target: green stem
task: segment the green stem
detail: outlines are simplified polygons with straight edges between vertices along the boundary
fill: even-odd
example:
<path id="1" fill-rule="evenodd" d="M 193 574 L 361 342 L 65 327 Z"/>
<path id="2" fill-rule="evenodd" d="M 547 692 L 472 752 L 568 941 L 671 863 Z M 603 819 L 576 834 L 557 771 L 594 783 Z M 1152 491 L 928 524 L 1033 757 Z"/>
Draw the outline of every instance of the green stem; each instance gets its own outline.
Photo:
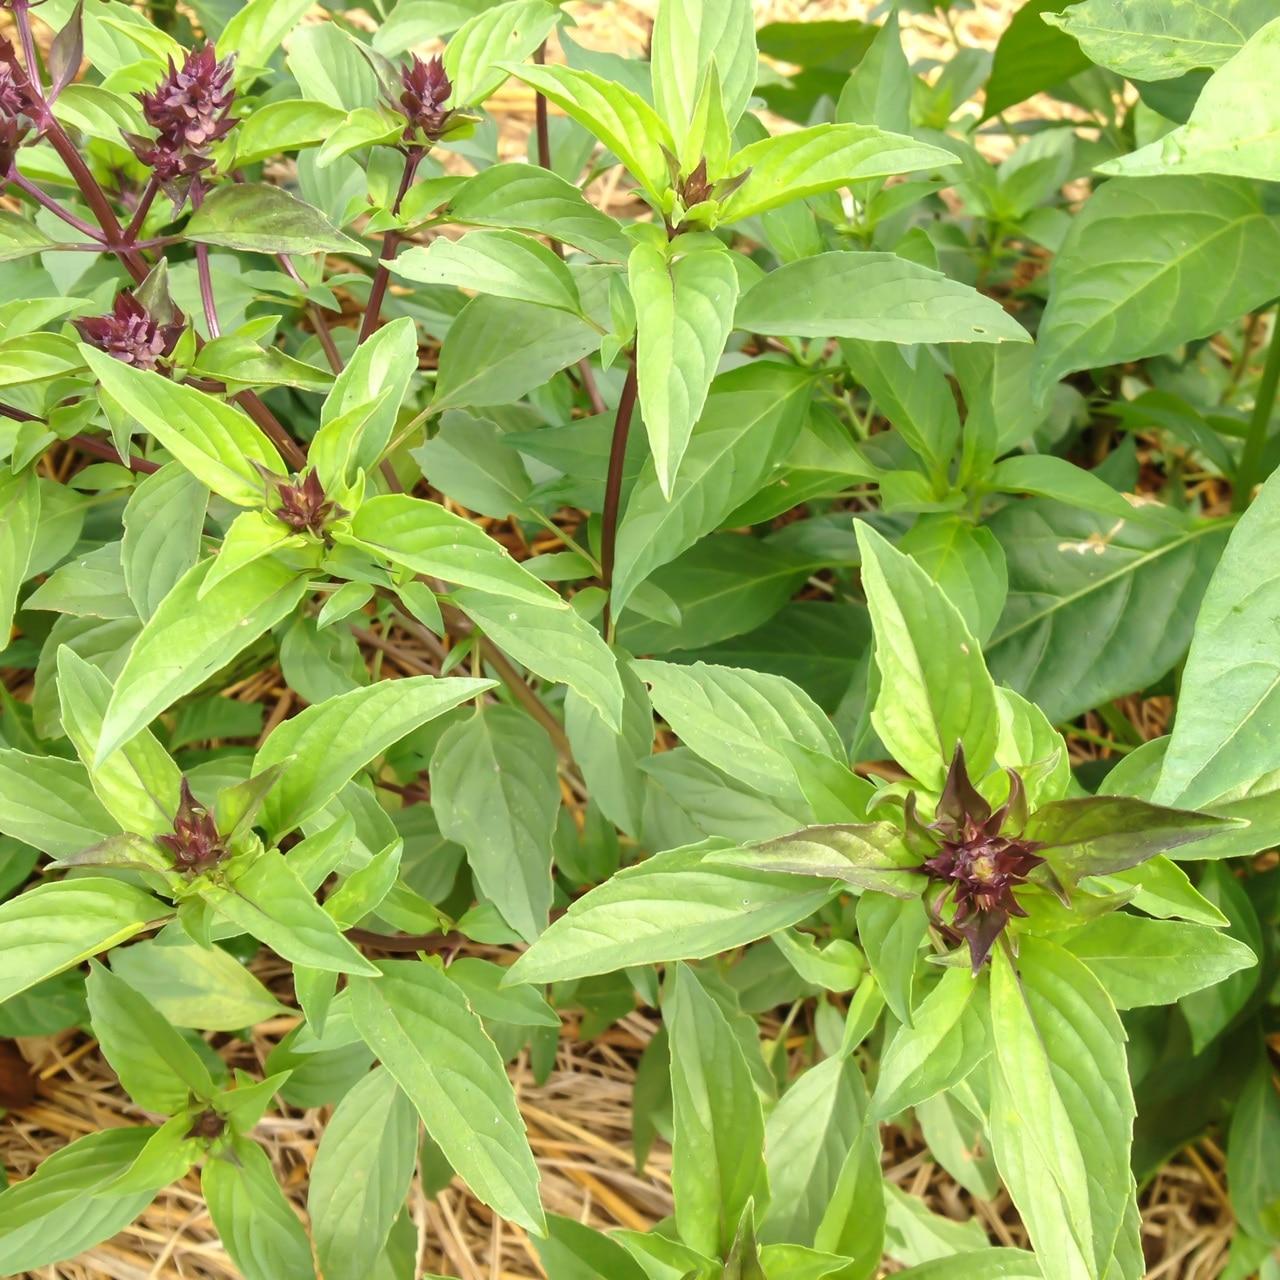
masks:
<path id="1" fill-rule="evenodd" d="M 1251 501 L 1254 488 L 1266 478 L 1260 473 L 1278 386 L 1280 386 L 1280 308 L 1273 318 L 1273 326 L 1266 363 L 1257 389 L 1254 408 L 1237 473 L 1232 508 L 1238 512 L 1244 511 Z"/>

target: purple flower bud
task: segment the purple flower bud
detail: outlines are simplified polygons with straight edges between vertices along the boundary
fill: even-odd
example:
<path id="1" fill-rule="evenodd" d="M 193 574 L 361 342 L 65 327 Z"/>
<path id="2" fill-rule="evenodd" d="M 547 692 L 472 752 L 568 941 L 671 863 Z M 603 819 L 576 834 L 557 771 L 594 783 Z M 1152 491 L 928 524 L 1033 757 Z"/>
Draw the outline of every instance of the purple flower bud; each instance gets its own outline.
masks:
<path id="1" fill-rule="evenodd" d="M 1026 883 L 1031 872 L 1045 861 L 1035 853 L 1042 845 L 1004 832 L 1005 823 L 1012 817 L 1018 827 L 1025 818 L 1025 798 L 1020 778 L 1010 771 L 1010 799 L 995 813 L 969 781 L 962 749 L 957 746 L 933 824 L 924 829 L 933 836 L 939 852 L 923 861 L 922 871 L 946 886 L 938 902 L 950 895 L 956 907 L 949 928 L 969 943 L 973 971 L 976 975 L 1011 917 L 1027 915 L 1013 891 Z"/>
<path id="2" fill-rule="evenodd" d="M 273 512 L 280 521 L 296 532 L 308 532 L 320 537 L 331 520 L 344 516 L 348 513 L 326 496 L 317 472 L 313 469 L 300 481 L 287 481 L 277 478 L 272 480 L 282 504 Z"/>
<path id="3" fill-rule="evenodd" d="M 131 292 L 123 291 L 117 295 L 110 315 L 76 319 L 72 322 L 85 342 L 128 364 L 144 369 L 153 370 L 173 351 L 183 327 L 176 323 L 158 323 Z"/>
<path id="4" fill-rule="evenodd" d="M 197 874 L 221 861 L 229 853 L 211 813 L 196 800 L 185 777 L 181 782 L 180 802 L 174 821 L 173 832 L 156 836 L 157 843 L 173 855 L 176 869 Z"/>
<path id="5" fill-rule="evenodd" d="M 176 68 L 171 57 L 167 75 L 152 92 L 137 94 L 147 123 L 156 129 L 162 141 L 174 149 L 182 148 L 199 151 L 225 136 L 236 123 L 228 115 L 235 94 L 231 84 L 234 56 L 218 62 L 211 44 L 189 53 L 181 69 Z"/>
<path id="6" fill-rule="evenodd" d="M 17 150 L 35 122 L 36 109 L 29 80 L 11 43 L 0 37 L 0 175 L 7 175 L 10 171 Z"/>
<path id="7" fill-rule="evenodd" d="M 452 85 L 444 70 L 442 60 L 439 56 L 426 61 L 414 55 L 410 65 L 402 69 L 400 75 L 402 91 L 392 106 L 402 114 L 408 123 L 403 136 L 406 142 L 435 141 L 441 137 L 452 114 L 444 105 L 452 93 Z"/>

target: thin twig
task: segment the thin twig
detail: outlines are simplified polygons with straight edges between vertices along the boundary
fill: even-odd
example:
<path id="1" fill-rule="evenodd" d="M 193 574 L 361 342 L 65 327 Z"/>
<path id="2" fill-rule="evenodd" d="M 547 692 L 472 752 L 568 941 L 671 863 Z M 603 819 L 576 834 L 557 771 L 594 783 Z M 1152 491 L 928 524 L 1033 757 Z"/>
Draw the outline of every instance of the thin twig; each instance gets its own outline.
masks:
<path id="1" fill-rule="evenodd" d="M 320 307 L 308 299 L 305 305 L 315 333 L 332 371 L 336 374 L 343 370 L 343 361 L 334 341 L 327 322 Z M 288 255 L 282 253 L 276 255 L 277 260 L 293 281 L 301 287 L 305 288 L 305 283 Z"/>

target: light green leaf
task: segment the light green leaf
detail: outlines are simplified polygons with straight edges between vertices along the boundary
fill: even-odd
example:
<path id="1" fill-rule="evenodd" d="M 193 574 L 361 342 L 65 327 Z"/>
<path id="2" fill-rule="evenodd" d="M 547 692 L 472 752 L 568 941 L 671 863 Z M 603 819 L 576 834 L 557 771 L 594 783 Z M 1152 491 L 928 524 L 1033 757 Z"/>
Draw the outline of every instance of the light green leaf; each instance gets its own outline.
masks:
<path id="1" fill-rule="evenodd" d="M 1181 176 L 1107 182 L 1087 201 L 1053 262 L 1049 303 L 1039 329 L 1039 387 L 1043 389 L 1070 371 L 1139 359 L 1212 334 L 1269 300 L 1269 281 L 1280 275 L 1280 221 L 1265 211 L 1258 188 L 1232 178 Z"/>
<path id="2" fill-rule="evenodd" d="M 197 592 L 198 599 L 202 599 L 222 582 L 252 563 L 280 551 L 306 547 L 306 539 L 292 530 L 271 512 L 261 509 L 241 511 L 227 529 L 220 547 Z"/>
<path id="3" fill-rule="evenodd" d="M 676 1222 L 681 1240 L 709 1256 L 722 1256 L 730 1250 L 742 1213 L 750 1203 L 762 1204 L 768 1195 L 763 1153 L 765 1129 L 759 1096 L 743 1051 L 724 1013 L 685 965 L 677 965 L 663 1014 L 670 1040 L 673 1123 L 672 1176 Z"/>
<path id="4" fill-rule="evenodd" d="M 763 138 L 738 151 L 729 161 L 729 174 L 749 173 L 745 181 L 721 205 L 719 216 L 721 222 L 739 221 L 796 200 L 868 179 L 952 166 L 957 161 L 949 151 L 862 124 L 819 124 L 805 129 Z"/>
<path id="5" fill-rule="evenodd" d="M 104 717 L 114 690 L 102 671 L 65 646 L 57 652 L 58 688 L 62 724 L 87 770 L 95 793 L 123 831 L 148 836 L 171 830 L 178 806 L 181 775 L 177 765 L 149 730 L 142 730 L 120 749 L 97 764 L 96 755 L 101 738 Z"/>
<path id="6" fill-rule="evenodd" d="M 84 877 L 36 885 L 0 904 L 0 1002 L 129 938 L 170 913 L 169 908 L 150 895 L 125 883 L 100 877 Z"/>
<path id="7" fill-rule="evenodd" d="M 145 621 L 150 618 L 166 595 L 199 558 L 201 536 L 209 495 L 204 485 L 177 460 L 139 481 L 124 509 L 121 561 L 126 588 L 139 616 Z"/>
<path id="8" fill-rule="evenodd" d="M 385 494 L 365 501 L 351 520 L 351 537 L 357 544 L 421 574 L 538 605 L 566 610 L 568 606 L 556 593 L 516 562 L 507 551 L 478 526 L 437 504 L 403 494 Z M 346 535 L 337 534 L 338 541 L 348 540 Z"/>
<path id="9" fill-rule="evenodd" d="M 236 55 L 238 81 L 243 80 L 256 68 L 265 67 L 271 56 L 311 7 L 307 0 L 250 0 L 234 11 L 218 36 L 216 44 L 218 56 L 223 59 L 230 54 Z"/>
<path id="10" fill-rule="evenodd" d="M 867 1122 L 867 1098 L 860 1067 L 850 1055 L 827 1059 L 802 1073 L 789 1087 L 769 1115 L 765 1133 L 765 1152 L 772 1199 L 760 1227 L 760 1239 L 766 1242 L 812 1240 L 831 1200 L 847 1155 L 859 1141 Z"/>
<path id="11" fill-rule="evenodd" d="M 258 463 L 277 475 L 285 475 L 285 467 L 273 445 L 241 411 L 207 393 L 176 383 L 154 371 L 140 369 L 84 346 L 85 357 L 105 393 L 159 441 L 185 468 L 208 488 L 242 507 L 259 507 L 264 503 L 265 481 L 254 464 Z"/>
<path id="12" fill-rule="evenodd" d="M 957 516 L 939 513 L 922 515 L 898 544 L 899 549 L 909 554 L 941 589 L 960 614 L 965 626 L 980 644 L 984 643 L 996 626 L 1004 606 L 1007 590 L 1007 570 L 1003 550 L 989 530 Z"/>
<path id="13" fill-rule="evenodd" d="M 572 245 L 604 261 L 624 262 L 631 246 L 617 222 L 591 205 L 577 188 L 549 170 L 527 164 L 511 163 L 494 165 L 467 179 L 447 208 L 448 220 L 464 225 L 487 226 L 541 234 Z"/>
<path id="14" fill-rule="evenodd" d="M 521 711 L 501 706 L 479 708 L 473 716 L 449 728 L 440 738 L 432 758 L 430 773 L 432 802 L 442 835 L 464 846 L 478 890 L 525 940 L 532 941 L 545 928 L 552 898 L 551 845 L 560 803 L 555 751 L 545 731 Z"/>
<path id="15" fill-rule="evenodd" d="M 538 1177 L 513 1092 L 497 1051 L 460 991 L 435 963 L 420 961 L 382 961 L 378 980 L 356 979 L 350 983 L 352 1010 L 359 1033 L 410 1099 L 448 1161 L 478 1197 L 505 1218 L 541 1235 L 545 1228 L 538 1196 Z"/>
<path id="16" fill-rule="evenodd" d="M 449 408 L 511 403 L 549 380 L 554 374 L 597 350 L 603 335 L 587 321 L 568 312 L 523 301 L 483 294 L 471 300 L 453 322 L 442 351 L 432 408 L 439 413 Z M 524 335 L 522 342 L 510 342 L 512 332 Z"/>
<path id="17" fill-rule="evenodd" d="M 121 978 L 93 960 L 85 986 L 91 1023 L 105 1057 L 134 1102 L 145 1110 L 171 1115 L 187 1106 L 191 1096 L 208 1101 L 216 1090 L 205 1063 L 182 1037 L 146 999 Z"/>
<path id="18" fill-rule="evenodd" d="M 685 745 L 712 765 L 772 796 L 792 796 L 800 791 L 795 769 L 779 743 L 785 739 L 837 760 L 844 760 L 844 750 L 832 723 L 803 691 L 782 677 L 753 671 L 698 663 L 687 666 L 648 660 L 634 663 L 634 669 L 649 686 L 654 707 Z"/>
<path id="19" fill-rule="evenodd" d="M 0 644 L 8 646 L 19 588 L 25 580 L 32 550 L 36 540 L 40 514 L 40 487 L 34 469 L 13 474 L 6 468 L 0 475 Z"/>
<path id="20" fill-rule="evenodd" d="M 1234 56 L 1252 34 L 1276 14 L 1270 0 L 1085 0 L 1057 13 L 1047 13 L 1044 20 L 1075 38 L 1093 63 L 1140 82 L 1166 80 L 1203 67 L 1218 67 Z"/>
<path id="21" fill-rule="evenodd" d="M 103 760 L 186 692 L 198 687 L 272 626 L 291 613 L 307 591 L 308 579 L 273 559 L 263 559 L 245 566 L 201 599 L 198 592 L 212 561 L 204 561 L 190 569 L 170 592 L 139 634 L 117 679 L 98 742 L 98 761 Z"/>
<path id="22" fill-rule="evenodd" d="M 628 279 L 636 310 L 637 353 L 636 360 L 640 407 L 659 484 L 665 497 L 671 498 L 675 479 L 695 422 L 700 416 L 732 323 L 739 282 L 731 257 L 719 247 L 699 248 L 672 259 L 664 251 L 647 242 L 638 244 L 629 258 Z"/>
<path id="23" fill-rule="evenodd" d="M 230 138 L 235 143 L 235 158 L 238 163 L 247 164 L 279 153 L 299 150 L 324 142 L 345 120 L 347 113 L 343 109 L 317 101 L 299 98 L 264 103 L 239 122 Z"/>
<path id="24" fill-rule="evenodd" d="M 1280 177 L 1280 103 L 1270 91 L 1280 44 L 1280 18 L 1275 18 L 1252 34 L 1243 47 L 1211 76 L 1196 100 L 1187 123 L 1137 151 L 1099 166 L 1101 172 L 1131 176 L 1159 174 L 1229 174 L 1271 182 Z"/>
<path id="25" fill-rule="evenodd" d="M 1270 1062 L 1264 1050 L 1236 1102 L 1229 1133 L 1227 1163 L 1232 1207 L 1241 1225 L 1250 1235 L 1274 1245 L 1280 1238 L 1280 1174 L 1276 1169 L 1275 1153 L 1280 1143 L 1280 1100 L 1277 1096 Z"/>
<path id="26" fill-rule="evenodd" d="M 980 1002 L 985 1005 L 985 994 L 978 981 L 965 968 L 948 968 L 934 987 L 914 1011 L 912 1026 L 900 1026 L 885 1050 L 872 1103 L 874 1114 L 881 1119 L 889 1118 L 958 1084 L 987 1056 L 989 1045 Z"/>
<path id="27" fill-rule="evenodd" d="M 734 319 L 735 327 L 755 333 L 795 337 L 835 337 L 899 343 L 1029 341 L 1029 335 L 998 303 L 940 273 L 890 253 L 838 251 L 801 259 L 769 273 L 742 296 Z"/>
<path id="28" fill-rule="evenodd" d="M 1140 1273 L 1116 1272 L 1112 1264 L 1135 1187 L 1129 1161 L 1134 1106 L 1124 1051 L 1125 1032 L 1101 985 L 1082 962 L 1046 939 L 1023 937 L 1018 972 L 1002 948 L 993 951 L 991 1009 L 995 1069 L 992 1082 L 991 1139 L 999 1169 L 1031 1237 L 1046 1280 L 1138 1280 Z"/>
<path id="29" fill-rule="evenodd" d="M 669 494 L 664 493 L 655 459 L 648 459 L 632 489 L 619 527 L 612 592 L 615 611 L 620 612 L 636 587 L 658 567 L 675 559 L 705 534 L 719 527 L 741 503 L 754 494 L 799 434 L 813 381 L 804 373 L 779 364 L 756 362 L 721 375 L 712 382 L 706 404 L 693 428 Z"/>
<path id="30" fill-rule="evenodd" d="M 240 1137 L 225 1154 L 207 1161 L 202 1172 L 201 1189 L 220 1239 L 245 1280 L 312 1280 L 315 1274 L 310 1245 L 302 1224 L 279 1187 L 269 1158 L 257 1143 Z"/>
<path id="31" fill-rule="evenodd" d="M 831 897 L 831 884 L 797 881 L 796 877 L 707 862 L 709 853 L 726 845 L 716 842 L 667 851 L 624 870 L 574 902 L 565 915 L 553 923 L 509 971 L 509 981 L 537 983 L 614 972 L 630 966 L 706 957 L 739 946 L 803 920 Z"/>
<path id="32" fill-rule="evenodd" d="M 13 261 L 46 251 L 58 244 L 34 223 L 16 213 L 6 210 L 0 213 L 0 262 Z"/>
<path id="33" fill-rule="evenodd" d="M 341 233 L 320 210 L 295 197 L 281 187 L 265 183 L 232 183 L 215 187 L 191 217 L 184 232 L 188 240 L 233 249 L 272 254 L 342 253 L 368 257 L 368 248 Z"/>
<path id="34" fill-rule="evenodd" d="M 325 1129 L 312 1165 L 308 1191 L 308 1210 L 321 1268 L 326 1280 L 368 1280 L 407 1193 L 417 1157 L 418 1121 L 412 1104 L 385 1067 L 378 1067 L 359 1081 L 340 1101 Z"/>
<path id="35" fill-rule="evenodd" d="M 374 968 L 343 935 L 338 926 L 313 897 L 289 862 L 275 849 L 260 850 L 248 865 L 220 882 L 211 882 L 201 887 L 201 894 L 217 913 L 260 940 L 293 964 L 348 974 L 373 974 Z"/>
<path id="36" fill-rule="evenodd" d="M 1086 964 L 1102 984 L 1118 1009 L 1171 1004 L 1187 994 L 1215 985 L 1232 974 L 1255 965 L 1259 960 L 1247 946 L 1217 929 L 1198 924 L 1149 919 L 1125 913 L 1114 913 L 1090 922 L 1059 937 L 1061 944 Z"/>
<path id="37" fill-rule="evenodd" d="M 1249 786 L 1280 766 L 1280 656 L 1275 643 L 1275 616 L 1280 604 L 1280 567 L 1269 551 L 1280 537 L 1280 478 L 1269 480 L 1232 532 L 1201 604 L 1180 686 L 1176 718 L 1154 796 L 1160 802 L 1188 807 L 1208 806 L 1231 791 Z"/>
<path id="38" fill-rule="evenodd" d="M 988 646 L 988 662 L 996 679 L 1039 705 L 1053 724 L 1065 722 L 1093 707 L 1151 684 L 1181 659 L 1189 642 L 1200 598 L 1225 541 L 1229 527 L 1220 522 L 1190 520 L 1179 530 L 1141 522 L 1118 524 L 1110 518 L 1036 499 L 1011 503 L 987 522 L 1005 550 L 1009 573 L 1009 600 Z M 1081 635 L 1125 635 L 1125 644 L 1081 645 Z"/>
<path id="39" fill-rule="evenodd" d="M 692 0 L 688 3 L 659 5 L 651 41 L 651 72 L 656 108 L 678 142 L 682 142 L 694 116 L 711 66 L 715 66 L 722 92 L 727 123 L 731 130 L 744 111 L 756 83 L 758 64 L 752 7 L 748 0 Z"/>
<path id="40" fill-rule="evenodd" d="M 622 721 L 623 691 L 615 657 L 597 630 L 556 595 L 552 601 L 530 601 L 468 588 L 453 593 L 454 603 L 507 655 L 547 681 L 565 684 L 587 699 L 601 714 L 607 724 L 616 729 Z"/>
<path id="41" fill-rule="evenodd" d="M 118 1195 L 106 1189 L 128 1169 L 157 1130 L 151 1127 L 119 1126 L 88 1134 L 70 1143 L 44 1159 L 32 1175 L 0 1192 L 0 1271 L 11 1276 L 30 1274 L 81 1254 L 124 1229 L 152 1201 L 156 1188 Z"/>
<path id="42" fill-rule="evenodd" d="M 1140 522 L 1151 517 L 1136 501 L 1132 503 L 1099 477 L 1066 459 L 1046 454 L 1017 454 L 997 462 L 988 475 L 986 483 L 997 491 L 1031 494 L 1080 508 L 1099 512 L 1115 519 Z M 1162 508 L 1154 507 L 1154 516 L 1158 520 Z"/>
<path id="43" fill-rule="evenodd" d="M 359 346 L 335 381 L 321 409 L 321 433 L 341 419 L 354 426 L 349 415 L 371 407 L 370 417 L 362 422 L 357 442 L 344 455 L 353 467 L 372 469 L 390 440 L 398 412 L 417 368 L 417 336 L 414 321 L 409 317 L 400 317 L 385 325 Z"/>
<path id="44" fill-rule="evenodd" d="M 864 520 L 855 524 L 863 559 L 862 573 L 876 639 L 875 660 L 882 681 L 871 716 L 873 726 L 894 757 L 929 789 L 940 790 L 957 743 L 963 744 L 971 775 L 980 778 L 994 759 L 997 723 L 994 686 L 984 664 L 980 646 L 968 631 L 958 610 L 916 563 L 892 546 Z"/>
<path id="45" fill-rule="evenodd" d="M 482 10 L 462 25 L 448 43 L 443 56 L 444 68 L 452 83 L 451 104 L 464 107 L 478 106 L 500 86 L 509 73 L 503 63 L 520 61 L 538 47 L 559 19 L 559 9 L 543 0 L 510 0 Z"/>
<path id="46" fill-rule="evenodd" d="M 262 815 L 265 827 L 277 837 L 297 827 L 324 807 L 360 769 L 421 725 L 494 686 L 494 681 L 419 676 L 395 681 L 385 680 L 326 700 L 283 722 L 270 734 L 254 758 L 252 771 L 255 775 L 279 763 L 285 768 L 267 796 Z"/>
<path id="47" fill-rule="evenodd" d="M 482 230 L 469 233 L 456 240 L 438 237 L 425 246 L 413 246 L 393 260 L 393 274 L 427 285 L 451 285 L 480 293 L 528 302 L 579 314 L 582 309 L 575 280 L 563 260 L 547 247 L 528 236 L 514 231 Z"/>
<path id="48" fill-rule="evenodd" d="M 159 939 L 142 940 L 117 950 L 111 957 L 111 969 L 146 999 L 174 1026 L 220 1031 L 238 1031 L 287 1011 L 270 993 L 232 954 L 218 946 L 205 947 L 165 934 Z"/>
<path id="49" fill-rule="evenodd" d="M 560 66 L 508 66 L 507 70 L 534 88 L 598 138 L 633 174 L 652 197 L 661 198 L 670 182 L 664 150 L 674 154 L 676 147 L 666 124 L 645 100 L 622 84 L 610 81 L 591 72 Z"/>
<path id="50" fill-rule="evenodd" d="M 10 748 L 0 748 L 0 831 L 55 857 L 70 856 L 119 833 L 119 827 L 92 789 L 87 771 L 79 762 L 52 756 L 35 756 Z"/>
<path id="51" fill-rule="evenodd" d="M 988 1248 L 958 1255 L 949 1258 L 933 1260 L 899 1273 L 904 1280 L 1043 1280 L 1043 1274 L 1033 1254 L 1013 1248 Z"/>

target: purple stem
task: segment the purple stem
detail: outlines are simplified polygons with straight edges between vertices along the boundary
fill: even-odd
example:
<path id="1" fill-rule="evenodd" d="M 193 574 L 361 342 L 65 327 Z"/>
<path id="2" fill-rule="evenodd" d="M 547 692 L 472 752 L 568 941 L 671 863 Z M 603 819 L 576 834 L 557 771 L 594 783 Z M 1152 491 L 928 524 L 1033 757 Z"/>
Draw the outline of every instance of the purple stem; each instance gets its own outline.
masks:
<path id="1" fill-rule="evenodd" d="M 379 256 L 379 264 L 373 278 L 368 304 L 356 344 L 364 342 L 379 327 L 380 313 L 388 285 L 390 272 L 385 263 L 395 256 L 399 237 L 396 229 L 390 229 L 384 235 Z M 414 147 L 408 151 L 400 186 L 391 210 L 393 216 L 399 213 L 401 204 L 411 185 L 417 169 L 426 153 L 422 147 Z"/>
<path id="2" fill-rule="evenodd" d="M 99 242 L 95 247 L 100 252 L 103 247 L 103 236 L 100 230 L 73 214 L 55 199 L 47 194 L 18 171 L 15 166 L 10 172 L 9 181 L 47 210 L 78 231 Z"/>

